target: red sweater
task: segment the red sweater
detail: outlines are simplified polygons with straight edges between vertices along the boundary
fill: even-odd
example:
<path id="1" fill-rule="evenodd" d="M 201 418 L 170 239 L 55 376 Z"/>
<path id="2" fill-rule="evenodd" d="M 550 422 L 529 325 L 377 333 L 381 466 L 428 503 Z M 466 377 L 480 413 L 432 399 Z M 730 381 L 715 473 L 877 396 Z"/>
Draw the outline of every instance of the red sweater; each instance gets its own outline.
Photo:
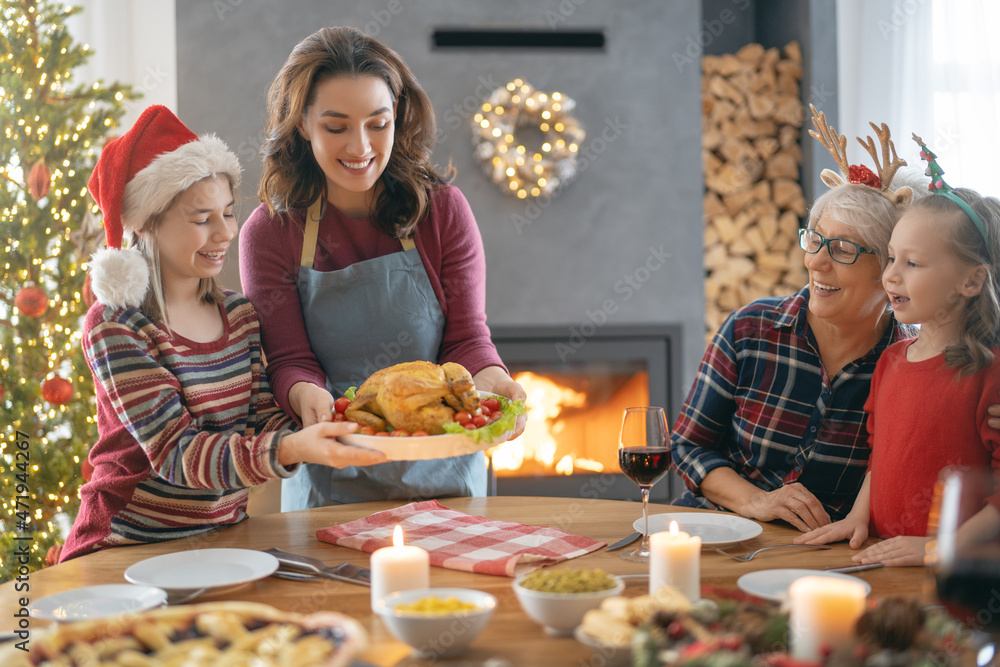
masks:
<path id="1" fill-rule="evenodd" d="M 271 217 L 263 204 L 253 212 L 241 230 L 239 259 L 242 288 L 259 313 L 268 365 L 267 370 L 277 402 L 287 408 L 289 391 L 296 382 L 307 381 L 325 387 L 326 377 L 309 346 L 296 285 L 303 242 L 302 211 Z M 446 187 L 433 193 L 428 216 L 417 225 L 414 240 L 446 320 L 438 359 L 429 361 L 460 363 L 473 374 L 489 366 L 504 366 L 491 340 L 485 312 L 485 260 L 481 237 L 469 204 L 458 188 Z M 402 251 L 399 241 L 375 229 L 367 219 L 351 219 L 329 205 L 320 225 L 313 269 L 325 272 L 339 270 L 352 264 Z"/>
<path id="2" fill-rule="evenodd" d="M 895 343 L 882 354 L 873 376 L 870 395 L 865 407 L 872 448 L 871 460 L 870 507 L 872 527 L 878 537 L 925 536 L 933 492 L 939 472 L 948 465 L 976 466 L 1000 468 L 1000 434 L 989 426 L 987 409 L 1000 396 L 1000 353 L 995 358 L 992 367 L 956 381 L 956 369 L 945 366 L 943 354 L 917 363 L 906 361 L 906 351 L 915 339 Z"/>

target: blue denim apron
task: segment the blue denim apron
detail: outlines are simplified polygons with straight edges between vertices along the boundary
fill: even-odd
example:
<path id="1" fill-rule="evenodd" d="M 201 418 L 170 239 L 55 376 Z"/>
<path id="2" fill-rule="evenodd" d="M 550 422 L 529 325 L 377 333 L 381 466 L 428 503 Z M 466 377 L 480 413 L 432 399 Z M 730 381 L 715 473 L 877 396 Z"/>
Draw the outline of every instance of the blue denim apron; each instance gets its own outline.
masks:
<path id="1" fill-rule="evenodd" d="M 327 387 L 335 397 L 343 395 L 349 386 L 359 386 L 372 372 L 395 364 L 417 360 L 437 360 L 445 319 L 413 240 L 402 240 L 404 251 L 360 262 L 336 271 L 322 272 L 312 269 L 321 209 L 317 203 L 308 210 L 301 265 L 298 272 L 298 292 L 310 345 L 327 377 Z M 483 452 L 458 457 L 414 462 L 389 462 L 372 466 L 337 469 L 313 464 L 303 465 L 297 474 L 282 483 L 282 511 L 286 511 L 330 505 L 381 500 L 415 500 L 452 496 L 485 496 L 488 472 Z"/>

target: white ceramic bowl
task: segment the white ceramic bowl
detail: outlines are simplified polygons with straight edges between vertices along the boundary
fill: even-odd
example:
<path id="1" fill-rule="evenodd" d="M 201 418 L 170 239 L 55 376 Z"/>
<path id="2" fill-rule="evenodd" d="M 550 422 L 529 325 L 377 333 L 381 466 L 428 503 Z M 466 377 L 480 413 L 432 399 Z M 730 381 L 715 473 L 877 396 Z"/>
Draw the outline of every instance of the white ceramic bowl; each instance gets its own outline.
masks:
<path id="1" fill-rule="evenodd" d="M 515 593 L 524 611 L 534 620 L 544 626 L 546 633 L 557 636 L 571 636 L 574 630 L 582 621 L 583 617 L 588 610 L 598 608 L 604 598 L 620 595 L 625 587 L 625 581 L 619 577 L 611 575 L 617 584 L 612 588 L 596 592 L 574 593 L 555 593 L 543 592 L 525 588 L 520 585 L 522 580 L 529 575 L 525 574 L 517 578 L 512 585 Z"/>
<path id="2" fill-rule="evenodd" d="M 496 598 L 488 593 L 470 589 L 456 588 L 431 588 L 404 591 L 391 594 L 376 601 L 373 609 L 381 618 L 392 634 L 398 639 L 414 648 L 417 653 L 424 657 L 448 658 L 460 655 L 486 626 L 497 604 Z M 396 609 L 397 605 L 412 603 L 430 596 L 445 598 L 453 597 L 479 607 L 478 611 L 459 612 L 443 615 L 423 615 Z"/>

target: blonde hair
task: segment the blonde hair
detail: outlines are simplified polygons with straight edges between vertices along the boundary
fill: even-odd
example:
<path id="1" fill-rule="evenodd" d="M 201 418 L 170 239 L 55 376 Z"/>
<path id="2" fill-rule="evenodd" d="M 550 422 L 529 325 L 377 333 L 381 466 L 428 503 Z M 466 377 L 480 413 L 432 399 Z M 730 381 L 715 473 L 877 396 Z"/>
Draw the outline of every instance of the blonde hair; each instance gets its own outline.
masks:
<path id="1" fill-rule="evenodd" d="M 968 300 L 961 342 L 945 349 L 945 361 L 947 365 L 958 369 L 960 377 L 972 374 L 989 367 L 993 361 L 994 353 L 990 348 L 1000 345 L 1000 199 L 985 197 L 970 189 L 959 188 L 951 191 L 970 206 L 984 224 L 987 233 L 985 238 L 958 204 L 943 196 L 928 196 L 913 204 L 913 208 L 941 214 L 941 225 L 951 225 L 948 235 L 950 248 L 957 260 L 968 266 L 984 266 L 987 273 L 981 292 Z"/>
<path id="2" fill-rule="evenodd" d="M 876 251 L 876 255 L 882 269 L 886 267 L 888 259 L 887 250 L 892 231 L 903 210 L 891 202 L 877 189 L 862 184 L 844 184 L 831 189 L 818 198 L 811 209 L 808 228 L 813 229 L 826 212 L 839 222 L 852 228 L 856 231 L 861 240 L 861 244 Z"/>
<path id="3" fill-rule="evenodd" d="M 162 211 L 157 212 L 138 228 L 127 228 L 128 246 L 137 249 L 145 259 L 149 270 L 150 280 L 148 289 L 139 309 L 152 321 L 161 321 L 169 333 L 170 325 L 163 290 L 163 284 L 159 258 L 159 249 L 156 239 L 157 232 L 167 214 L 176 204 L 187 189 L 176 194 Z M 214 304 L 221 303 L 224 297 L 224 290 L 218 277 L 200 278 L 197 299 L 205 303 Z M 234 202 L 238 202 L 238 185 L 231 174 L 224 172 L 207 176 L 203 181 L 220 175 L 225 176 L 231 190 Z M 148 232 L 141 236 L 138 231 Z"/>
<path id="4" fill-rule="evenodd" d="M 430 206 L 429 191 L 450 181 L 455 172 L 450 166 L 443 174 L 435 170 L 430 161 L 436 138 L 436 121 L 429 99 L 404 61 L 391 49 L 354 28 L 328 27 L 317 31 L 296 45 L 272 83 L 267 98 L 268 116 L 262 148 L 263 169 L 258 196 L 272 214 L 307 207 L 319 198 L 326 198 L 327 179 L 313 156 L 310 144 L 299 133 L 298 124 L 315 99 L 317 85 L 331 78 L 373 76 L 385 82 L 396 108 L 394 143 L 386 168 L 379 178 L 381 186 L 370 217 L 372 224 L 381 231 L 402 238 L 409 237 Z"/>

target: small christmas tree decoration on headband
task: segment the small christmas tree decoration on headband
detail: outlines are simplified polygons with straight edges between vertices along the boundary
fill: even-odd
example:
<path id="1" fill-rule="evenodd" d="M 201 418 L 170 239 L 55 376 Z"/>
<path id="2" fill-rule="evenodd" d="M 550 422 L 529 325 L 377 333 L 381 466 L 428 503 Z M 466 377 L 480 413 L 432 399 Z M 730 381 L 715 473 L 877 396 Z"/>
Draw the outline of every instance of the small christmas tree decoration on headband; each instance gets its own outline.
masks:
<path id="1" fill-rule="evenodd" d="M 913 133 L 912 138 L 920 147 L 920 158 L 926 161 L 929 165 L 924 173 L 932 178 L 928 187 L 932 194 L 946 197 L 958 205 L 972 221 L 984 239 L 988 241 L 988 234 L 985 226 L 981 219 L 969 205 L 960 197 L 952 192 L 953 188 L 942 179 L 944 171 L 937 162 L 937 155 L 930 150 L 919 136 Z"/>
<path id="2" fill-rule="evenodd" d="M 897 170 L 906 165 L 905 160 L 898 158 L 887 125 L 883 123 L 880 127 L 870 123 L 879 141 L 882 154 L 881 164 L 879 157 L 879 150 L 871 136 L 867 137 L 867 141 L 857 140 L 873 158 L 877 173 L 863 165 L 849 165 L 846 153 L 846 136 L 838 134 L 833 126 L 828 124 L 824 113 L 817 110 L 814 105 L 810 104 L 813 125 L 816 130 L 809 130 L 809 134 L 820 142 L 832 155 L 843 175 L 839 175 L 829 169 L 824 169 L 821 173 L 821 178 L 831 189 L 848 183 L 865 185 L 878 190 L 895 205 L 905 208 L 912 200 L 914 191 L 908 186 L 903 186 L 893 191 L 890 186 Z"/>

